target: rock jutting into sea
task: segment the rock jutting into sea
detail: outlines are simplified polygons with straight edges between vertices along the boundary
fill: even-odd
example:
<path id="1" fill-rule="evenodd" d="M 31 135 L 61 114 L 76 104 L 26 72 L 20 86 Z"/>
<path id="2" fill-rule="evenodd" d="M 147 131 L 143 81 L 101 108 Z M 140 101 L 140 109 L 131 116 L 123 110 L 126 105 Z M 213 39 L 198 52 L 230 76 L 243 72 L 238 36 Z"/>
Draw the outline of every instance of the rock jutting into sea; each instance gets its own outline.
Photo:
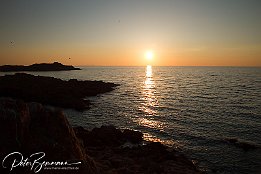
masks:
<path id="1" fill-rule="evenodd" d="M 236 138 L 226 138 L 222 140 L 224 142 L 228 144 L 234 145 L 236 147 L 243 149 L 245 151 L 253 150 L 259 148 L 260 148 L 260 146 L 250 142 L 240 140 Z"/>
<path id="2" fill-rule="evenodd" d="M 0 159 L 3 161 L 0 167 L 0 173 L 10 173 L 30 174 L 35 173 L 36 167 L 45 161 L 39 173 L 50 173 L 54 174 L 58 173 L 69 174 L 69 173 L 80 174 L 88 173 L 89 174 L 108 173 L 122 174 L 120 173 L 139 174 L 161 173 L 164 174 L 196 174 L 200 173 L 191 161 L 178 151 L 169 149 L 162 144 L 149 142 L 145 145 L 142 137 L 142 133 L 138 131 L 117 129 L 113 126 L 104 126 L 88 131 L 81 127 L 72 128 L 63 112 L 53 108 L 49 108 L 37 103 L 25 103 L 20 100 L 16 100 L 8 98 L 1 98 L 0 101 Z M 36 164 L 32 164 L 37 155 L 33 156 L 38 152 L 46 154 L 43 158 L 38 159 Z M 66 161 L 71 164 L 76 163 L 72 165 L 56 166 L 50 162 L 58 162 Z M 132 146 L 126 146 L 126 144 L 132 144 Z M 23 160 L 20 158 L 23 154 Z M 13 153 L 16 152 L 16 157 Z"/>
<path id="3" fill-rule="evenodd" d="M 33 64 L 28 66 L 20 65 L 6 65 L 0 66 L 0 71 L 5 72 L 9 72 L 26 71 L 59 71 L 76 70 L 80 70 L 80 68 L 76 68 L 70 65 L 64 65 L 58 62 L 53 62 L 55 63 L 47 63 Z"/>
<path id="4" fill-rule="evenodd" d="M 0 76 L 0 96 L 5 97 L 10 97 L 20 99 L 31 102 L 39 102 L 45 104 L 66 108 L 72 108 L 78 110 L 89 109 L 90 101 L 83 98 L 90 96 L 95 96 L 102 93 L 108 92 L 113 90 L 117 85 L 113 83 L 107 83 L 100 81 L 80 81 L 73 79 L 66 81 L 52 77 L 36 76 L 28 74 L 22 73 L 17 73 L 13 75 Z"/>
<path id="5" fill-rule="evenodd" d="M 115 173 L 119 174 L 123 173 L 136 174 L 149 174 L 153 173 L 170 174 L 199 174 L 201 173 L 190 160 L 181 153 L 173 149 L 167 147 L 158 142 L 147 142 L 144 146 L 143 135 L 141 132 L 126 129 L 122 130 L 118 129 L 113 126 L 103 126 L 100 128 L 95 128 L 90 131 L 86 130 L 81 127 L 75 127 L 74 130 L 78 138 L 82 141 L 86 151 L 99 166 L 99 170 L 103 172 L 100 173 Z"/>

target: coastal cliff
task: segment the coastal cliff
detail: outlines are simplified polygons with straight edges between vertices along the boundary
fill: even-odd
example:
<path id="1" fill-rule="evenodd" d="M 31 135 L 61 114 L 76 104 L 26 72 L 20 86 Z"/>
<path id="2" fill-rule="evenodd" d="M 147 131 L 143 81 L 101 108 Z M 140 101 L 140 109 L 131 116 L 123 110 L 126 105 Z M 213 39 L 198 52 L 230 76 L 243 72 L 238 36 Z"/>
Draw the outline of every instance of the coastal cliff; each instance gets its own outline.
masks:
<path id="1" fill-rule="evenodd" d="M 73 79 L 66 81 L 59 79 L 51 77 L 37 76 L 32 75 L 23 73 L 17 73 L 13 75 L 0 76 L 0 96 L 5 97 L 10 97 L 18 99 L 22 99 L 29 102 L 39 102 L 45 104 L 66 108 L 72 108 L 78 110 L 89 109 L 90 101 L 83 98 L 90 96 L 95 96 L 99 94 L 111 91 L 118 85 L 111 83 L 107 83 L 100 81 L 80 81 Z"/>
<path id="2" fill-rule="evenodd" d="M 20 65 L 6 65 L 0 66 L 0 71 L 5 72 L 9 72 L 26 71 L 61 71 L 76 70 L 80 70 L 80 68 L 76 68 L 70 65 L 64 65 L 58 62 L 53 62 L 55 63 L 47 63 L 33 64 L 28 66 Z"/>
<path id="3" fill-rule="evenodd" d="M 182 154 L 174 150 L 171 150 L 159 143 L 149 143 L 143 145 L 142 133 L 137 131 L 116 129 L 114 126 L 103 126 L 89 131 L 79 127 L 72 128 L 69 123 L 63 112 L 43 106 L 37 103 L 25 103 L 20 100 L 16 100 L 8 98 L 0 98 L 0 136 L 1 140 L 0 149 L 0 159 L 2 160 L 8 157 L 8 160 L 4 160 L 1 167 L 0 173 L 10 173 L 12 161 L 7 155 L 13 152 L 18 152 L 28 157 L 27 162 L 22 163 L 14 167 L 11 172 L 16 173 L 35 173 L 34 166 L 31 169 L 32 155 L 37 152 L 44 152 L 46 156 L 38 161 L 58 161 L 81 162 L 81 164 L 77 164 L 75 169 L 71 166 L 63 166 L 63 168 L 57 168 L 57 166 L 44 166 L 39 173 L 117 173 L 163 173 L 169 174 L 173 173 L 182 174 L 192 174 L 200 173 L 189 159 Z M 125 144 L 132 144 L 130 146 Z"/>

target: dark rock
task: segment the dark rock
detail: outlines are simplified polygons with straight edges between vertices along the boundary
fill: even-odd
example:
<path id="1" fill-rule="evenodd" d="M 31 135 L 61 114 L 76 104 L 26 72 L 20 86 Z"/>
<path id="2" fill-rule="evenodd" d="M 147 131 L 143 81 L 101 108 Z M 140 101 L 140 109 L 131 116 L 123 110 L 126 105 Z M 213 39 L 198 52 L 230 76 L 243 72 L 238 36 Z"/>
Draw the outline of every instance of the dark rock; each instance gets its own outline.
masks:
<path id="1" fill-rule="evenodd" d="M 90 157 L 86 155 L 84 148 L 76 136 L 72 128 L 61 111 L 48 109 L 39 104 L 34 103 L 26 104 L 21 101 L 18 101 L 10 99 L 0 99 L 0 136 L 1 140 L 0 147 L 0 157 L 2 161 L 5 156 L 12 152 L 19 152 L 28 157 L 32 154 L 39 152 L 44 152 L 46 155 L 44 160 L 57 161 L 82 161 L 83 165 L 79 166 L 81 170 L 76 170 L 76 173 L 95 173 L 97 169 L 94 162 Z M 28 173 L 33 172 L 28 168 L 19 167 L 13 172 Z M 0 173 L 5 173 L 8 171 L 0 167 Z M 55 173 L 54 169 L 49 173 Z M 68 173 L 68 171 L 62 171 L 62 173 Z"/>
<path id="2" fill-rule="evenodd" d="M 113 146 L 120 145 L 122 140 L 122 132 L 118 129 L 117 129 L 113 126 L 101 126 L 101 128 L 94 128 L 91 132 L 90 134 L 97 138 L 95 139 L 100 139 L 103 145 L 108 146 Z"/>
<path id="3" fill-rule="evenodd" d="M 117 129 L 113 126 L 103 126 L 100 128 L 95 128 L 91 131 L 84 130 L 82 127 L 78 127 L 74 128 L 75 131 L 77 136 L 81 138 L 83 141 L 85 146 L 118 146 L 122 144 L 123 144 L 123 139 L 122 132 L 118 129 Z"/>
<path id="4" fill-rule="evenodd" d="M 1 139 L 0 144 L 1 148 L 5 151 L 6 148 L 13 148 L 17 149 L 21 147 L 21 145 L 25 143 L 28 137 L 27 137 L 29 130 L 29 126 L 31 119 L 29 112 L 29 110 L 25 103 L 22 102 L 9 99 L 1 99 L 0 102 L 0 135 Z"/>
<path id="5" fill-rule="evenodd" d="M 174 150 L 168 148 L 160 143 L 150 143 L 146 145 L 141 145 L 140 140 L 142 133 L 136 131 L 126 130 L 122 131 L 112 126 L 104 126 L 88 131 L 81 127 L 77 127 L 72 129 L 66 118 L 62 112 L 56 109 L 48 109 L 40 104 L 36 103 L 31 103 L 27 104 L 21 101 L 16 101 L 12 99 L 0 99 L 0 136 L 1 140 L 0 149 L 0 159 L 2 159 L 8 154 L 15 151 L 20 152 L 28 156 L 33 153 L 38 152 L 45 152 L 46 156 L 43 160 L 52 161 L 61 161 L 66 160 L 71 161 L 81 161 L 84 163 L 79 166 L 81 170 L 44 170 L 40 173 L 78 173 L 82 174 L 87 173 L 117 173 L 144 174 L 156 173 L 169 174 L 175 173 L 180 174 L 197 174 L 202 173 L 196 169 L 191 161 L 182 154 Z M 18 167 L 11 172 L 15 173 L 35 173 L 28 167 Z M 131 148 L 122 146 L 126 141 L 139 143 Z M 10 172 L 0 167 L 0 173 L 8 173 Z"/>
<path id="6" fill-rule="evenodd" d="M 238 142 L 238 139 L 234 138 L 226 138 L 225 141 L 229 143 L 234 144 Z"/>
<path id="7" fill-rule="evenodd" d="M 36 64 L 35 64 L 27 66 L 19 65 L 6 65 L 0 66 L 0 71 L 5 72 L 29 71 L 57 71 L 74 70 L 80 70 L 80 68 L 76 68 L 70 65 L 64 65 L 60 63 L 56 62 L 55 62 L 51 64 L 46 63 Z"/>
<path id="8" fill-rule="evenodd" d="M 85 97 L 99 95 L 97 94 L 108 92 L 113 90 L 116 84 L 111 83 L 107 83 L 99 81 L 81 81 L 75 80 L 63 81 L 63 80 L 51 77 L 35 76 L 23 73 L 17 73 L 14 75 L 10 75 L 0 76 L 0 96 L 22 99 L 29 102 L 39 102 L 43 104 L 47 104 L 60 107 L 69 108 L 73 108 L 78 110 L 89 109 L 90 101 L 84 99 Z"/>
<path id="9" fill-rule="evenodd" d="M 123 132 L 123 136 L 124 138 L 132 143 L 141 143 L 139 142 L 143 141 L 143 136 L 142 132 L 130 130 L 129 129 L 125 129 Z"/>
<path id="10" fill-rule="evenodd" d="M 248 142 L 239 142 L 235 145 L 237 145 L 237 147 L 239 147 L 243 149 L 245 151 L 256 149 L 258 148 L 258 146 L 254 144 L 252 144 Z"/>
<path id="11" fill-rule="evenodd" d="M 249 142 L 247 142 L 241 141 L 236 138 L 225 138 L 224 141 L 225 142 L 229 144 L 231 144 L 235 146 L 236 147 L 243 149 L 245 151 L 253 150 L 259 148 L 261 148 L 257 145 L 253 144 Z"/>
<path id="12" fill-rule="evenodd" d="M 100 128 L 95 128 L 91 131 L 88 131 L 81 127 L 74 128 L 77 137 L 83 141 L 86 151 L 99 165 L 101 173 L 129 173 L 134 174 L 138 173 L 143 174 L 157 173 L 170 174 L 174 173 L 181 174 L 189 174 L 202 173 L 197 170 L 191 160 L 190 160 L 182 154 L 174 150 L 170 150 L 165 146 L 158 142 L 154 143 L 150 143 L 146 145 L 141 145 L 140 140 L 142 137 L 142 133 L 137 131 L 127 130 L 121 131 L 113 126 L 103 126 Z M 140 143 L 130 148 L 121 146 L 128 141 L 131 142 L 135 142 Z"/>
<path id="13" fill-rule="evenodd" d="M 122 132 L 121 130 L 114 127 L 115 126 L 109 125 L 111 126 L 102 126 L 99 128 L 94 128 L 93 130 L 89 131 L 81 127 L 75 127 L 74 129 L 76 133 L 77 136 L 81 138 L 86 146 L 118 146 L 122 145 L 128 141 L 135 144 L 135 143 L 139 143 L 143 141 L 143 135 L 141 132 L 132 130 L 126 129 Z"/>

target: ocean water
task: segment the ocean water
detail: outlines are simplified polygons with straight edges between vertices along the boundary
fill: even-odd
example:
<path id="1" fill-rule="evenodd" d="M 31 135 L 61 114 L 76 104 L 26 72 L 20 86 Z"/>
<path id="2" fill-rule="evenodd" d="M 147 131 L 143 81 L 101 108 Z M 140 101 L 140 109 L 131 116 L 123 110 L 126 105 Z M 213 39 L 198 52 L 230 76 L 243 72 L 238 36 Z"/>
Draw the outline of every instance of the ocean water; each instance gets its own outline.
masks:
<path id="1" fill-rule="evenodd" d="M 82 71 L 44 72 L 30 72 L 30 74 L 39 75 L 51 76 L 67 80 L 72 78 L 82 80 L 99 80 L 121 84 L 114 91 L 94 97 L 89 98 L 92 102 L 92 106 L 90 110 L 82 112 L 66 109 L 65 112 L 70 122 L 75 126 L 82 126 L 89 129 L 103 125 L 114 125 L 121 128 L 129 128 L 142 131 L 146 140 L 159 141 L 169 146 L 173 146 L 182 151 L 199 165 L 202 170 L 206 170 L 209 173 L 233 173 L 237 174 L 244 173 L 261 173 L 261 68 L 233 67 L 157 67 L 147 66 L 145 67 L 81 67 Z M 235 138 L 242 142 L 252 144 L 259 148 L 246 151 L 231 144 L 224 142 L 224 138 Z"/>

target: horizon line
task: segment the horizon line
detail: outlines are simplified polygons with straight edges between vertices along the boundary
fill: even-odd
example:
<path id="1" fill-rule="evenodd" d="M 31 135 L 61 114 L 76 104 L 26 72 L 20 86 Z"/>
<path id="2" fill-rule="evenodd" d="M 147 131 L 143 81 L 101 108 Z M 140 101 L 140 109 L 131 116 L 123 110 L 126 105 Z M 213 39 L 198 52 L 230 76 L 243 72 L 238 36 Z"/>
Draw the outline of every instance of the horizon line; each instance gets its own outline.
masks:
<path id="1" fill-rule="evenodd" d="M 261 65 L 148 65 L 150 64 L 146 65 L 84 65 L 64 64 L 62 63 L 64 65 L 69 65 L 77 67 L 144 67 L 148 66 L 157 67 L 250 67 L 261 68 Z M 0 64 L 0 66 L 10 65 L 11 66 L 27 66 L 35 64 L 43 64 L 41 63 L 33 63 L 31 64 L 26 65 L 12 64 Z M 44 63 L 48 63 L 50 62 L 46 62 Z M 52 63 L 54 63 L 53 61 Z M 60 63 L 62 62 L 58 62 Z"/>
<path id="2" fill-rule="evenodd" d="M 254 66 L 254 65 L 249 66 L 239 65 L 74 65 L 72 66 L 81 67 L 144 67 L 148 66 L 157 67 L 252 67 L 261 68 L 261 65 Z"/>

